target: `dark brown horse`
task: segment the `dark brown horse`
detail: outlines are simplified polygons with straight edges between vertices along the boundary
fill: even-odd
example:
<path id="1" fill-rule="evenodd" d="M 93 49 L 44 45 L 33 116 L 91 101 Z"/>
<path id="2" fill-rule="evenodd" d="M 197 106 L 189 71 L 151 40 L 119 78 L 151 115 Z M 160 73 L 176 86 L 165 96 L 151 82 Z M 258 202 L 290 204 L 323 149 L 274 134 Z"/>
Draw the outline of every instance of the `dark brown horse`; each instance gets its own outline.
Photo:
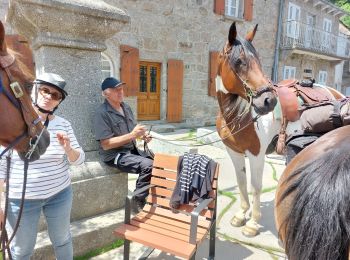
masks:
<path id="1" fill-rule="evenodd" d="M 326 260 L 349 259 L 350 233 L 350 154 L 349 150 L 350 138 L 350 126 L 343 126 L 324 135 L 297 155 L 286 168 L 279 182 L 276 193 L 275 214 L 275 220 L 280 238 L 285 248 L 288 259 L 293 260 L 311 259 Z"/>
<path id="2" fill-rule="evenodd" d="M 0 145 L 7 147 L 17 140 L 18 142 L 14 147 L 18 152 L 22 160 L 30 148 L 30 143 L 34 144 L 41 132 L 42 132 L 41 138 L 38 139 L 37 145 L 30 158 L 30 162 L 38 159 L 46 150 L 49 144 L 49 134 L 45 128 L 42 133 L 43 126 L 37 114 L 33 108 L 30 94 L 33 80 L 33 76 L 25 66 L 19 59 L 15 57 L 15 54 L 8 50 L 5 41 L 5 32 L 3 24 L 0 22 L 0 96 L 0 120 L 1 124 L 0 131 Z M 18 137 L 23 136 L 23 138 Z"/>

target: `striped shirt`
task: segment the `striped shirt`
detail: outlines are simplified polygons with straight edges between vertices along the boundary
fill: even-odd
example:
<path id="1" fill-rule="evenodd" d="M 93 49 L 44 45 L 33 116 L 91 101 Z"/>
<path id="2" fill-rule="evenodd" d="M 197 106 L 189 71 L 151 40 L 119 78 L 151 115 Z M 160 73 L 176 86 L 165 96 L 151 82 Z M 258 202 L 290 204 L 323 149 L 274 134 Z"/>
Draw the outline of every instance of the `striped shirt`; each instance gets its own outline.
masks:
<path id="1" fill-rule="evenodd" d="M 29 163 L 25 199 L 45 199 L 51 197 L 70 185 L 71 181 L 69 170 L 69 164 L 75 165 L 79 165 L 83 163 L 85 159 L 85 154 L 79 145 L 77 141 L 70 123 L 63 118 L 55 115 L 54 119 L 49 122 L 48 131 L 50 134 L 50 144 L 45 153 L 36 161 Z M 19 157 L 16 151 L 14 150 L 11 161 L 9 187 L 9 198 L 21 199 L 24 171 L 24 163 Z M 56 134 L 58 133 L 65 133 L 70 139 L 71 147 L 80 151 L 80 156 L 76 161 L 70 162 L 65 154 L 63 147 L 59 143 Z M 0 162 L 0 179 L 6 179 L 6 156 L 4 155 Z M 0 151 L 5 149 L 1 146 Z"/>

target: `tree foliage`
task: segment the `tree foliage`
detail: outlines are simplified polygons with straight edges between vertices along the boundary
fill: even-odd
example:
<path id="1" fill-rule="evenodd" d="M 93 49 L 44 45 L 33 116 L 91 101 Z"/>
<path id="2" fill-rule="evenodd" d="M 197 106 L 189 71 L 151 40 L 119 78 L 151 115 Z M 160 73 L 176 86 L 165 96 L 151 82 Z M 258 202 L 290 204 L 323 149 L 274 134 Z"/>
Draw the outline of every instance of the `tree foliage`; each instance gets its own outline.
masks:
<path id="1" fill-rule="evenodd" d="M 350 13 L 350 4 L 349 0 L 330 0 L 330 2 L 331 2 L 338 6 L 349 13 Z M 343 17 L 342 16 L 341 20 L 349 29 L 350 27 L 350 16 L 348 15 Z"/>

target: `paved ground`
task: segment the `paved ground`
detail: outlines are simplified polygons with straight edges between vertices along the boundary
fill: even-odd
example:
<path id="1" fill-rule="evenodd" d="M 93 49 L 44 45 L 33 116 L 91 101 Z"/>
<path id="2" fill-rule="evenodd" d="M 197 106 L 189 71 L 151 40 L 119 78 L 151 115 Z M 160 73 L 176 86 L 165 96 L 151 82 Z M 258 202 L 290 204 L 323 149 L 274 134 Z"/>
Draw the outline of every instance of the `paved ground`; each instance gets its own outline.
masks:
<path id="1" fill-rule="evenodd" d="M 216 249 L 216 259 L 222 260 L 231 259 L 238 260 L 245 259 L 254 260 L 277 259 L 284 259 L 283 249 L 279 247 L 277 237 L 277 232 L 275 228 L 273 212 L 275 188 L 277 184 L 277 180 L 281 174 L 284 168 L 284 162 L 283 157 L 272 155 L 266 158 L 263 182 L 263 193 L 261 197 L 261 203 L 262 217 L 260 222 L 261 226 L 261 230 L 259 235 L 253 238 L 246 238 L 241 233 L 241 229 L 231 226 L 230 221 L 239 205 L 239 200 L 238 189 L 232 163 L 225 150 L 212 146 L 204 146 L 198 148 L 198 153 L 206 155 L 214 159 L 220 164 L 219 187 L 221 193 L 218 198 L 218 217 Z M 95 260 L 99 260 L 122 259 L 122 247 L 93 258 Z M 131 248 L 131 259 L 137 259 L 144 248 L 136 243 L 132 243 Z M 208 241 L 205 241 L 197 253 L 196 259 L 206 259 L 208 250 Z M 176 259 L 159 251 L 154 251 L 148 259 Z M 173 138 L 189 135 L 187 130 L 183 130 L 169 135 Z M 135 180 L 135 176 L 129 174 L 129 191 L 134 190 Z M 159 146 L 153 146 L 153 150 L 157 151 L 157 147 L 163 152 L 165 144 L 163 144 L 161 150 Z"/>

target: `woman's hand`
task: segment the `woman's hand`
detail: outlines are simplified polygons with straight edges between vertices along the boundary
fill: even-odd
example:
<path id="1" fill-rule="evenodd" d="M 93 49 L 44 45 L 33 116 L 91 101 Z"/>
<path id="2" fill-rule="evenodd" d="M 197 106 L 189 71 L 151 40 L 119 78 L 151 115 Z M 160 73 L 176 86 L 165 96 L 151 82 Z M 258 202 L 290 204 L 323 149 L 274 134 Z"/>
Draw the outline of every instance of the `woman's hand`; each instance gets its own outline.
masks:
<path id="1" fill-rule="evenodd" d="M 57 136 L 56 134 L 59 144 L 61 145 L 67 154 L 71 149 L 72 151 L 72 148 L 70 144 L 70 139 L 65 133 L 59 132 L 61 133 L 57 133 Z"/>

